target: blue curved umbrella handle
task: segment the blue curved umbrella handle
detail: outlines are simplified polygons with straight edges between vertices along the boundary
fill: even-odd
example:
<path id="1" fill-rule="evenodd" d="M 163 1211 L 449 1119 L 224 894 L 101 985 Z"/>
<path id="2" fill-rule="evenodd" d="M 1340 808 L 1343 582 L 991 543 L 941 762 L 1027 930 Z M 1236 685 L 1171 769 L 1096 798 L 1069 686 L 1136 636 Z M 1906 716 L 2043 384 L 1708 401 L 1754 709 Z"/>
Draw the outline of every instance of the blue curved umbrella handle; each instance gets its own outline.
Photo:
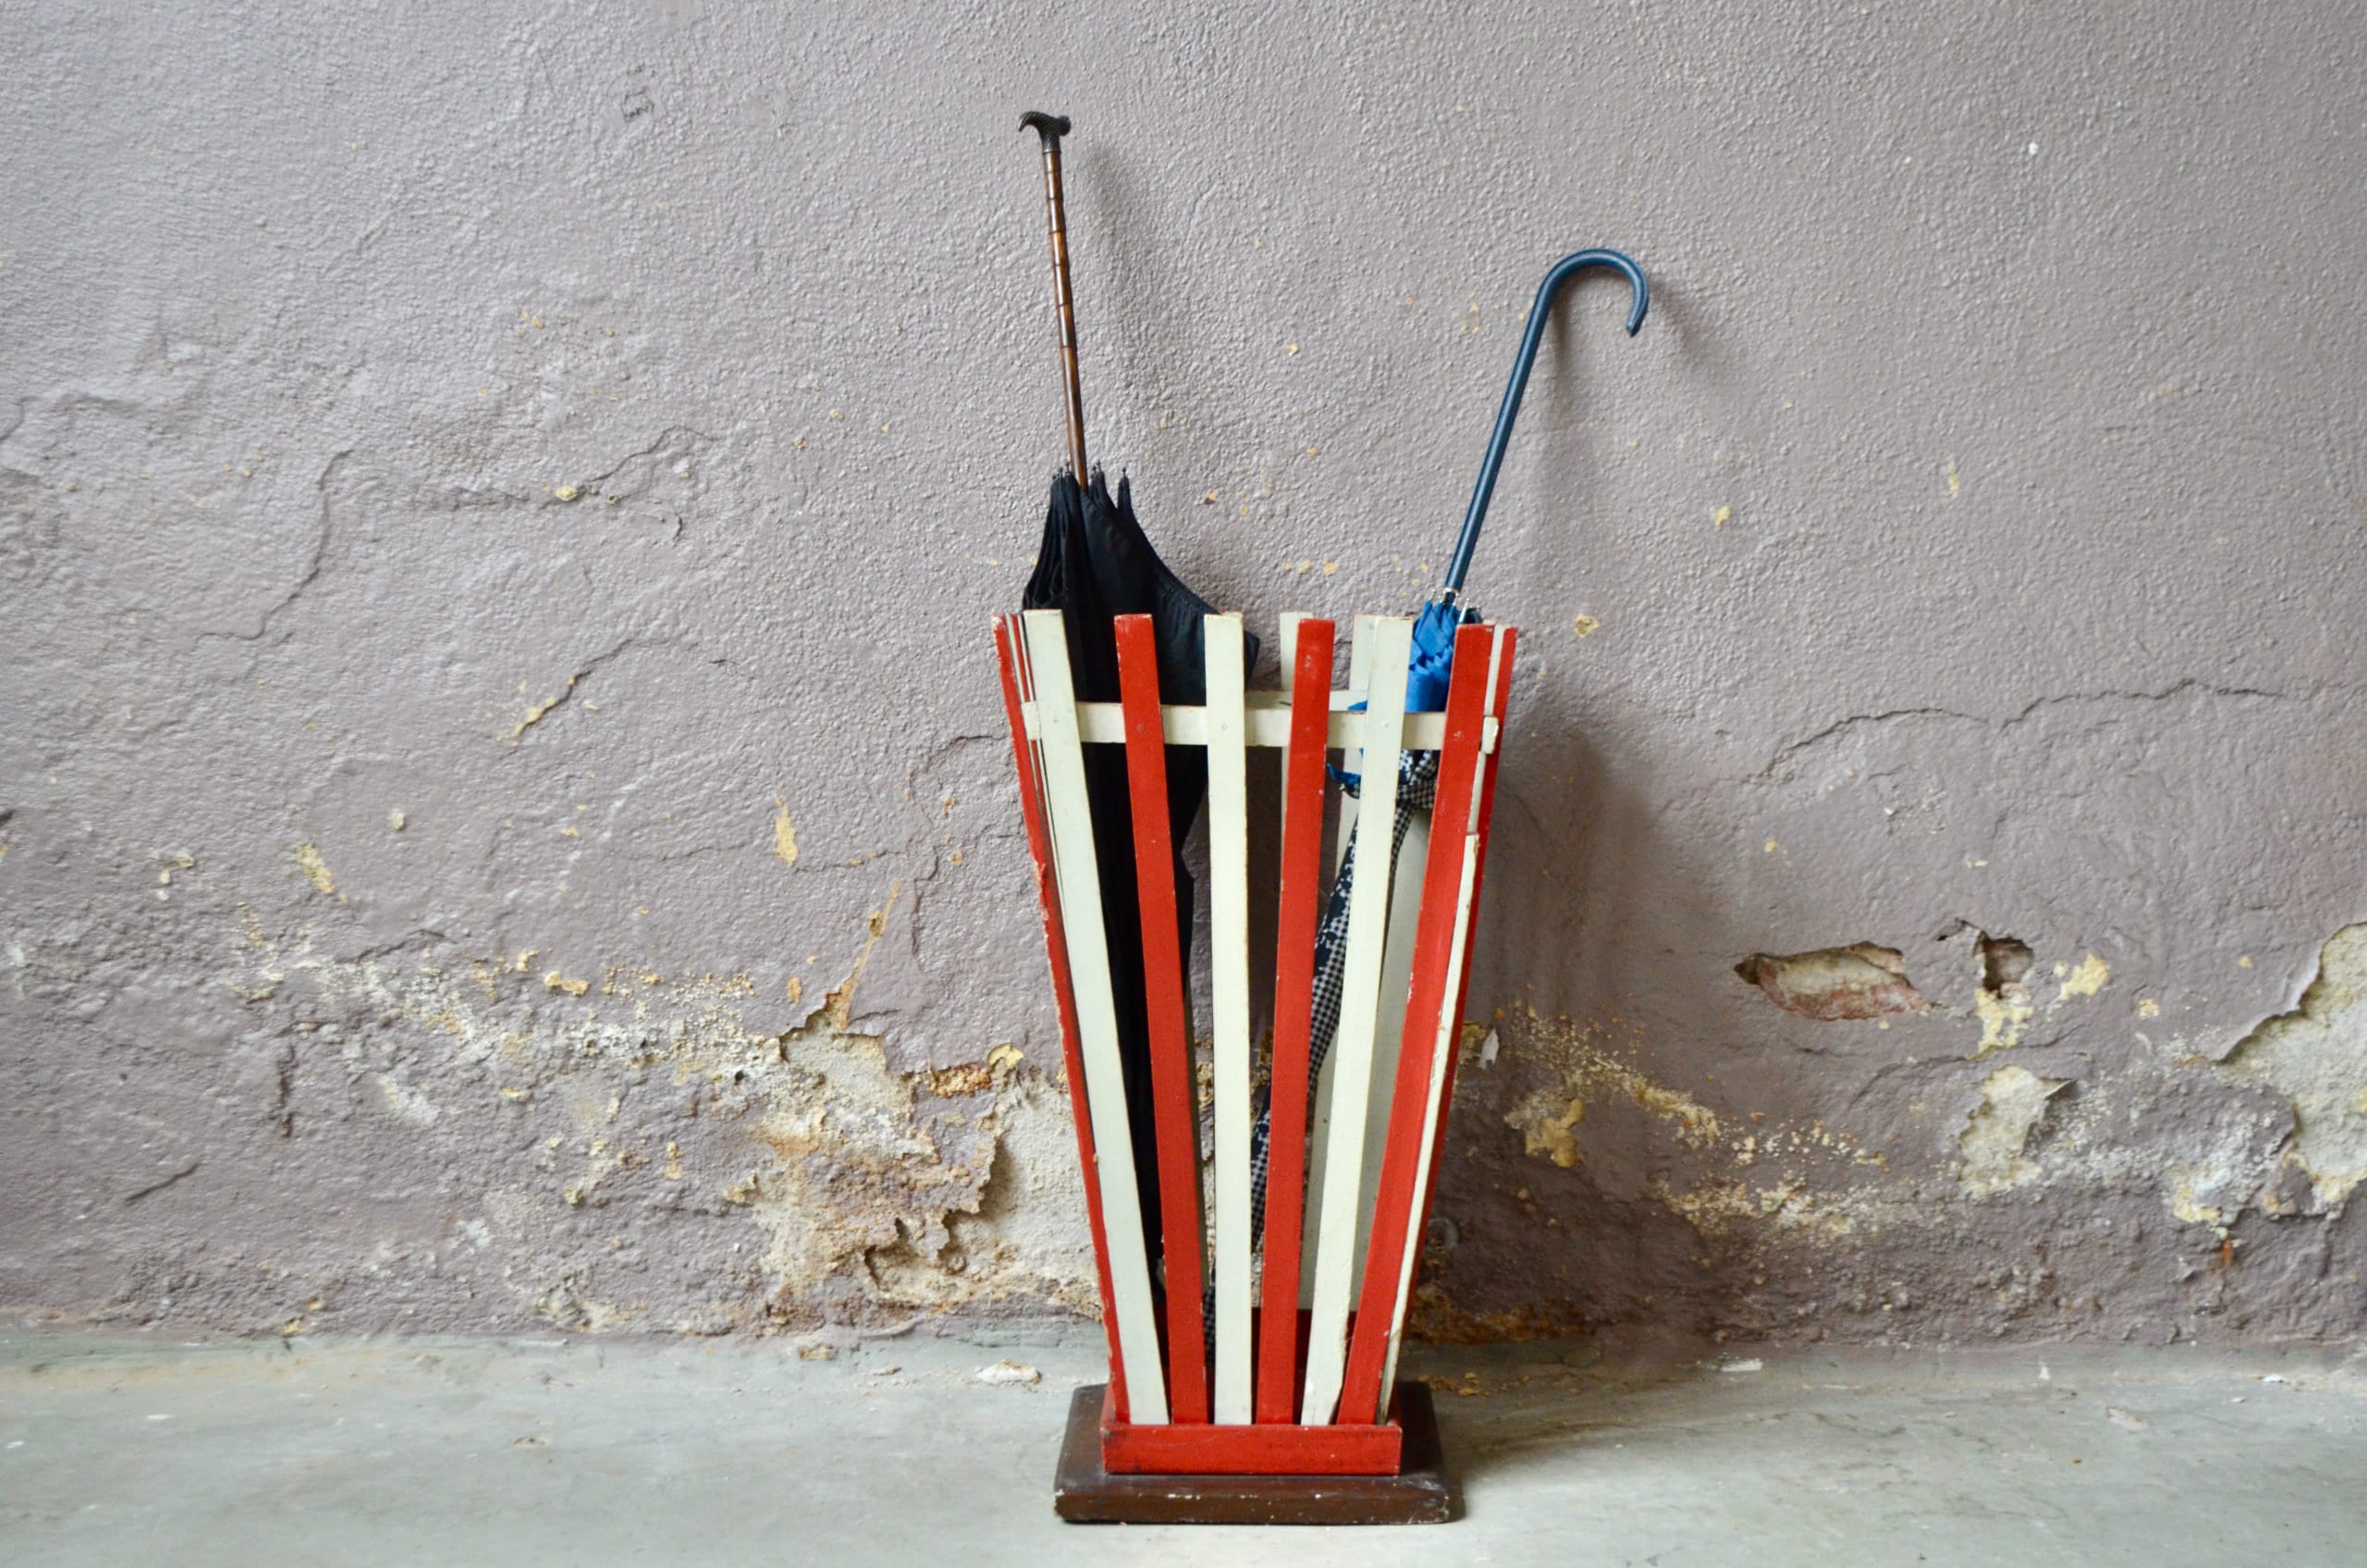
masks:
<path id="1" fill-rule="evenodd" d="M 1445 579 L 1445 598 L 1451 602 L 1463 587 L 1510 438 L 1555 297 L 1564 283 L 1578 272 L 1603 266 L 1620 272 L 1631 285 L 1632 301 L 1625 330 L 1632 337 L 1643 325 L 1649 306 L 1649 289 L 1641 268 L 1627 255 L 1610 249 L 1589 249 L 1566 255 L 1549 271 L 1538 290 L 1458 542 Z"/>

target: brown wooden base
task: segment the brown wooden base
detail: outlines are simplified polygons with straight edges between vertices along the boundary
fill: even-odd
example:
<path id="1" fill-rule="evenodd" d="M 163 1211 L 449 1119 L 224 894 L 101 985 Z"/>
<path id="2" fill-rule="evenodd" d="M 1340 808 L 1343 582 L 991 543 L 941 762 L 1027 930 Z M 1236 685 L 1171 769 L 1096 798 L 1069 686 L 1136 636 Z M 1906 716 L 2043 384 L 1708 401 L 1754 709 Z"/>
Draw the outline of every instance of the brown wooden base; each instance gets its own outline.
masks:
<path id="1" fill-rule="evenodd" d="M 1457 1516 L 1460 1498 L 1444 1464 L 1429 1389 L 1417 1382 L 1401 1381 L 1396 1388 L 1396 1415 L 1404 1434 L 1401 1472 L 1388 1476 L 1316 1475 L 1287 1476 L 1112 1474 L 1104 1467 L 1100 1450 L 1103 1384 L 1075 1390 L 1055 1481 L 1055 1509 L 1061 1519 L 1078 1523 L 1367 1525 L 1443 1523 Z"/>

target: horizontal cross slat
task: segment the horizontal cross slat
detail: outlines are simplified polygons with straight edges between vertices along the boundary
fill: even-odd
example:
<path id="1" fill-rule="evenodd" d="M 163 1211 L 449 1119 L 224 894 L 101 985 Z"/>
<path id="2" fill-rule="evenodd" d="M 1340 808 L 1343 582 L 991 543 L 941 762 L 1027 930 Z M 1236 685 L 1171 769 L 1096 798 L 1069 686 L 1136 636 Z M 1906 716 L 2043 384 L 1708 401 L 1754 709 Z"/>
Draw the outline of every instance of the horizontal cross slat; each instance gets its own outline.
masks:
<path id="1" fill-rule="evenodd" d="M 1076 703 L 1074 707 L 1080 741 L 1086 744 L 1122 744 L 1126 738 L 1122 704 L 1115 703 Z M 1280 748 L 1289 745 L 1293 709 L 1276 703 L 1248 706 L 1245 712 L 1245 743 L 1251 747 Z M 1205 708 L 1164 704 L 1161 708 L 1162 736 L 1169 745 L 1204 746 L 1208 739 Z M 1437 751 L 1442 743 L 1445 717 L 1441 712 L 1405 714 L 1401 751 Z M 1366 715 L 1361 712 L 1334 711 L 1329 715 L 1327 746 L 1331 749 L 1362 749 Z M 1039 734 L 1035 703 L 1022 704 L 1029 739 Z M 1492 735 L 1485 749 L 1492 750 Z"/>

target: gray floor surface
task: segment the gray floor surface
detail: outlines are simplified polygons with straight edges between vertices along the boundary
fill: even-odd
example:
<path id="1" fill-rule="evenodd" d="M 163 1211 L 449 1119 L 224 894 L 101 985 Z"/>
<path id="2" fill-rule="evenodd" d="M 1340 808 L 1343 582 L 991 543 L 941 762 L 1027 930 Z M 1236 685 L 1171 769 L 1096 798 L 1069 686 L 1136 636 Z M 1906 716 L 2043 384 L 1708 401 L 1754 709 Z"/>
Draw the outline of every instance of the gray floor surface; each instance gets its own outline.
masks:
<path id="1" fill-rule="evenodd" d="M 816 1363 L 770 1342 L 386 1340 L 192 1345 L 54 1333 L 0 1336 L 0 1564 L 67 1564 L 916 1563 L 966 1568 L 1073 1562 L 1710 1564 L 2367 1564 L 2367 1361 L 2308 1353 L 2216 1354 L 2193 1350 L 1744 1353 L 1721 1364 L 1586 1342 L 1423 1352 L 1411 1369 L 1432 1380 L 1466 1513 L 1450 1525 L 1357 1531 L 1067 1526 L 1051 1515 L 1049 1488 L 1069 1389 L 1097 1378 L 1095 1341 L 1071 1335 L 994 1344 L 908 1337 Z M 1041 1373 L 1034 1385 L 987 1386 L 977 1372 L 1008 1358 Z"/>

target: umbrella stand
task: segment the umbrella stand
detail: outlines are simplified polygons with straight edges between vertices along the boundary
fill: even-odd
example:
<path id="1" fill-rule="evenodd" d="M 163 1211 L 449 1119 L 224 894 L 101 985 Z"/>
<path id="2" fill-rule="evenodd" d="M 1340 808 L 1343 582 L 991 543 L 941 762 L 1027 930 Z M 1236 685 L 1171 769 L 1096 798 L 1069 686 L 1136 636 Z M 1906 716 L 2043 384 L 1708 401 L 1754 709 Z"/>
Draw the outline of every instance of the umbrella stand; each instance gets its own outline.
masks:
<path id="1" fill-rule="evenodd" d="M 1112 1351 L 1110 1383 L 1077 1390 L 1054 1494 L 1063 1518 L 1136 1522 L 1415 1523 L 1453 1517 L 1456 1492 L 1441 1464 L 1428 1389 L 1393 1378 L 1424 1212 L 1449 1097 L 1515 643 L 1512 629 L 1473 621 L 1458 628 L 1454 673 L 1441 711 L 1406 711 L 1413 621 L 1367 618 L 1367 706 L 1332 686 L 1333 624 L 1288 616 L 1282 626 L 1286 691 L 1245 692 L 1242 619 L 1207 616 L 1201 700 L 1171 704 L 1151 676 L 1152 617 L 1114 617 L 1122 675 L 1116 701 L 1083 697 L 1068 658 L 1077 630 L 1058 610 L 998 617 L 995 632 L 1061 1021 Z M 1216 1132 L 1212 1402 L 1191 1415 L 1184 1403 L 1205 1374 L 1203 1329 L 1171 1267 L 1161 1292 L 1134 1215 L 1139 1128 L 1131 1119 L 1115 998 L 1129 966 L 1143 988 L 1155 1039 L 1174 1037 L 1185 1016 L 1186 969 L 1171 959 L 1178 910 L 1155 875 L 1134 877 L 1137 948 L 1108 937 L 1108 880 L 1129 858 L 1157 862 L 1143 831 L 1159 827 L 1159 783 L 1179 753 L 1193 755 L 1208 778 Z M 1338 1024 L 1328 1042 L 1340 1076 L 1323 1156 L 1332 1179 L 1310 1194 L 1306 1115 L 1329 749 L 1361 751 L 1379 814 L 1401 754 L 1432 762 L 1435 827 L 1422 858 L 1409 983 L 1392 993 L 1380 963 L 1394 845 L 1374 835 L 1347 922 Z M 1249 897 L 1277 898 L 1275 1132 L 1260 1276 L 1243 1229 L 1250 1190 Z M 1088 766 L 1107 757 L 1134 790 L 1134 856 L 1108 853 L 1087 788 Z M 1278 886 L 1253 891 L 1248 882 L 1249 818 L 1278 810 L 1283 859 Z M 1245 790 L 1247 752 L 1263 747 L 1282 753 L 1284 799 Z M 1196 1149 L 1159 1139 L 1151 1154 L 1164 1178 L 1200 1175 Z M 1313 1305 L 1300 1307 L 1301 1256 L 1312 1258 Z M 1385 1071 L 1375 1052 L 1392 1024 L 1402 1044 Z M 1364 1169 L 1373 1129 L 1386 1131 L 1370 1183 Z"/>

